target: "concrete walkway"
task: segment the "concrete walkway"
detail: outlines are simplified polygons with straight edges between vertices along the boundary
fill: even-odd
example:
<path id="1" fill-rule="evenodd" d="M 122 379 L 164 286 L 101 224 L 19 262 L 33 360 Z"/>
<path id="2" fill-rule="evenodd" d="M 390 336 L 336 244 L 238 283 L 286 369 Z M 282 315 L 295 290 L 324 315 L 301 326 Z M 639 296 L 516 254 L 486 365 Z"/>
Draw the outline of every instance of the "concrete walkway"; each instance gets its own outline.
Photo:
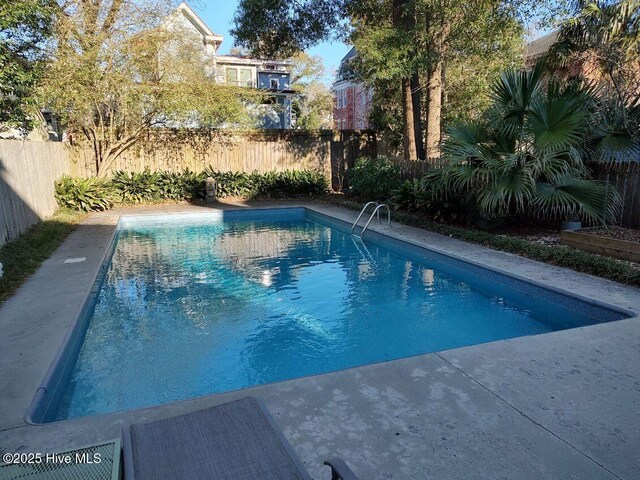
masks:
<path id="1" fill-rule="evenodd" d="M 0 452 L 42 452 L 115 438 L 127 423 L 171 416 L 250 394 L 262 397 L 314 478 L 330 478 L 321 460 L 336 455 L 347 461 L 362 479 L 416 478 L 451 479 L 492 478 L 640 479 L 640 323 L 637 318 L 542 335 L 518 338 L 357 368 L 134 411 L 71 420 L 43 425 L 27 425 L 23 417 L 93 283 L 120 214 L 197 211 L 207 207 L 174 206 L 125 209 L 90 216 L 0 311 Z M 640 290 L 408 227 L 393 224 L 393 236 L 556 289 L 634 312 L 640 312 Z M 345 220 L 354 220 L 357 213 L 328 205 L 304 205 Z M 65 259 L 87 257 L 84 262 L 64 264 Z M 388 227 L 374 226 L 377 231 L 388 232 Z"/>

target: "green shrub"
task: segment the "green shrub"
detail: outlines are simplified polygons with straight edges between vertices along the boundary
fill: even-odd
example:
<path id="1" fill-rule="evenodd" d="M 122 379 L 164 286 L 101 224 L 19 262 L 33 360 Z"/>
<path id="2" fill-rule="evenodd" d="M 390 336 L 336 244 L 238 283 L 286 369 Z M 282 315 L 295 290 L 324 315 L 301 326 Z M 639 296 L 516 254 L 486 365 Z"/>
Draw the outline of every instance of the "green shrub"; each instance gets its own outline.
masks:
<path id="1" fill-rule="evenodd" d="M 160 174 L 151 172 L 147 168 L 143 172 L 139 173 L 133 172 L 115 171 L 110 182 L 114 193 L 122 203 L 132 204 L 161 199 L 161 191 L 159 187 Z"/>
<path id="2" fill-rule="evenodd" d="M 425 188 L 423 182 L 419 179 L 412 179 L 410 180 L 405 180 L 396 190 L 392 191 L 392 200 L 395 209 L 400 210 L 413 211 L 417 211 L 423 206 L 423 202 L 425 195 Z"/>
<path id="3" fill-rule="evenodd" d="M 476 206 L 476 202 L 472 192 L 455 195 L 448 195 L 443 187 L 441 188 L 440 174 L 441 170 L 435 170 L 419 179 L 407 180 L 401 184 L 399 188 L 393 191 L 392 201 L 396 210 L 404 210 L 410 212 L 418 212 L 426 214 L 434 220 L 444 222 L 469 223 L 478 223 L 480 219 Z"/>
<path id="4" fill-rule="evenodd" d="M 394 190 L 398 188 L 401 184 L 401 177 L 399 169 L 389 160 L 384 157 L 378 157 L 376 158 L 361 158 L 357 160 L 353 168 L 349 169 L 347 173 L 347 178 L 353 193 L 365 199 L 372 200 L 385 200 L 389 198 Z"/>
<path id="5" fill-rule="evenodd" d="M 134 204 L 146 202 L 167 200 L 178 201 L 204 198 L 204 186 L 206 177 L 212 177 L 217 183 L 217 195 L 221 198 L 232 196 L 253 198 L 257 196 L 280 197 L 324 194 L 327 189 L 327 180 L 322 174 L 309 171 L 293 171 L 258 173 L 218 172 L 209 167 L 204 172 L 196 173 L 187 169 L 182 172 L 152 172 L 147 169 L 140 173 L 117 171 L 110 180 L 99 180 L 94 178 L 82 179 L 64 176 L 56 184 L 56 199 L 61 206 L 83 211 L 98 210 L 105 210 L 112 207 L 113 203 Z"/>
<path id="6" fill-rule="evenodd" d="M 309 171 L 286 171 L 282 172 L 268 172 L 264 174 L 253 174 L 254 181 L 257 186 L 257 194 L 272 197 L 282 197 L 318 195 L 325 193 L 328 188 L 327 179 L 320 173 Z"/>
<path id="7" fill-rule="evenodd" d="M 65 175 L 54 184 L 56 201 L 60 206 L 86 212 L 91 211 L 103 211 L 112 207 L 113 203 L 112 197 L 113 193 L 111 188 L 109 182 L 93 178 L 75 178 Z"/>
<path id="8" fill-rule="evenodd" d="M 205 169 L 204 174 L 204 178 L 211 177 L 216 181 L 217 187 L 217 195 L 222 198 L 231 196 L 246 197 L 254 196 L 257 190 L 257 186 L 252 175 L 242 172 L 220 172 L 215 170 L 210 166 Z"/>
<path id="9" fill-rule="evenodd" d="M 234 172 L 218 172 L 209 167 L 204 171 L 204 177 L 212 177 L 217 182 L 217 193 L 220 198 L 231 196 L 252 197 L 258 196 L 279 197 L 316 195 L 325 193 L 328 187 L 326 178 L 320 173 L 309 171 L 291 171 L 259 173 L 255 172 L 250 174 Z"/>
<path id="10" fill-rule="evenodd" d="M 163 199 L 178 201 L 185 200 L 191 200 L 203 195 L 203 188 L 205 176 L 203 172 L 198 174 L 187 169 L 182 172 L 158 172 L 158 193 L 160 198 Z"/>

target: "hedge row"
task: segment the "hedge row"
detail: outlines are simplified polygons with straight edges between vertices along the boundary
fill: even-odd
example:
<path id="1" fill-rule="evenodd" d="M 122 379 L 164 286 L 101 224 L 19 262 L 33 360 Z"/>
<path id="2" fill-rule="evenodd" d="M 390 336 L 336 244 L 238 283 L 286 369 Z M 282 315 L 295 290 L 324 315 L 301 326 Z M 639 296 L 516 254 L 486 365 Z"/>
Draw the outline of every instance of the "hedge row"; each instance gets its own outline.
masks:
<path id="1" fill-rule="evenodd" d="M 325 193 L 328 187 L 326 178 L 320 173 L 309 171 L 293 171 L 258 173 L 217 172 L 209 167 L 202 172 L 197 173 L 186 170 L 182 172 L 151 172 L 147 170 L 140 173 L 117 171 L 110 179 L 62 177 L 55 185 L 55 195 L 59 206 L 84 211 L 96 211 L 107 210 L 117 204 L 133 204 L 167 200 L 178 201 L 204 198 L 205 179 L 210 176 L 217 182 L 217 197 L 236 196 L 250 198 L 261 196 L 277 198 L 316 195 Z"/>

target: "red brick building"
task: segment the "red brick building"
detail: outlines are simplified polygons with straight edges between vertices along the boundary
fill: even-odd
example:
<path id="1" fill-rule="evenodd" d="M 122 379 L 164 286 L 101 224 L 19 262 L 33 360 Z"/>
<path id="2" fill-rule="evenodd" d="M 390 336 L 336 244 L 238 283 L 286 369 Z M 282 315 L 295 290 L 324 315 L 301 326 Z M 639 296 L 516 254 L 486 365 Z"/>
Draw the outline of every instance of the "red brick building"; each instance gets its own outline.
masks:
<path id="1" fill-rule="evenodd" d="M 600 67 L 593 57 L 586 53 L 580 58 L 561 68 L 557 67 L 554 71 L 554 76 L 558 78 L 567 78 L 578 77 L 583 79 L 589 83 L 596 83 L 600 77 Z M 525 48 L 524 62 L 526 68 L 532 68 L 539 59 L 541 59 L 558 40 L 559 34 L 559 29 L 528 43 Z"/>
<path id="2" fill-rule="evenodd" d="M 332 90 L 334 94 L 334 128 L 338 130 L 364 130 L 370 128 L 369 117 L 372 106 L 373 90 L 356 79 L 351 73 L 349 67 L 349 63 L 356 55 L 355 49 L 351 49 L 351 51 L 342 59 L 339 72 L 336 81 L 332 86 Z"/>

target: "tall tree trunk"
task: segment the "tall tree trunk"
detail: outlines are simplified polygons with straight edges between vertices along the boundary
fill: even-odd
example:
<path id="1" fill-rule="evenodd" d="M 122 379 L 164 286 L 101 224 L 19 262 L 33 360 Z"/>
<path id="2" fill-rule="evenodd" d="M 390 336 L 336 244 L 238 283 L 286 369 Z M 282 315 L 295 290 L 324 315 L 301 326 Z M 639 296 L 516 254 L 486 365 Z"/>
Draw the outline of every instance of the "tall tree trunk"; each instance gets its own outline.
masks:
<path id="1" fill-rule="evenodd" d="M 405 160 L 416 160 L 418 156 L 416 141 L 415 118 L 413 104 L 413 98 L 411 84 L 411 80 L 407 78 L 402 79 L 403 121 L 403 134 L 404 156 Z"/>
<path id="2" fill-rule="evenodd" d="M 451 28 L 450 19 L 446 16 L 444 6 L 436 10 L 428 10 L 426 20 L 427 36 L 429 40 L 430 60 L 427 70 L 426 87 L 427 85 L 426 140 L 426 154 L 428 158 L 439 158 L 441 153 L 440 149 L 442 122 L 442 114 L 445 73 L 445 62 L 448 39 Z"/>
<path id="3" fill-rule="evenodd" d="M 426 154 L 427 158 L 436 158 L 440 156 L 441 126 L 442 96 L 443 87 L 442 83 L 443 73 L 443 62 L 437 61 L 427 69 L 427 93 L 426 132 Z"/>
<path id="4" fill-rule="evenodd" d="M 422 100 L 420 80 L 417 72 L 411 77 L 412 100 L 414 123 L 414 130 L 417 158 L 421 159 L 425 159 L 425 151 L 422 130 L 422 115 L 421 106 Z"/>
<path id="5" fill-rule="evenodd" d="M 420 110 L 414 108 L 414 96 L 411 76 L 401 79 L 402 96 L 403 128 L 403 147 L 405 160 L 414 160 L 418 158 L 418 150 L 416 141 L 417 135 L 421 137 L 420 118 Z M 397 29 L 407 31 L 415 30 L 415 12 L 412 0 L 393 0 L 392 7 L 392 20 L 393 26 Z M 416 114 L 418 118 L 416 122 Z M 416 126 L 418 127 L 417 133 Z"/>

